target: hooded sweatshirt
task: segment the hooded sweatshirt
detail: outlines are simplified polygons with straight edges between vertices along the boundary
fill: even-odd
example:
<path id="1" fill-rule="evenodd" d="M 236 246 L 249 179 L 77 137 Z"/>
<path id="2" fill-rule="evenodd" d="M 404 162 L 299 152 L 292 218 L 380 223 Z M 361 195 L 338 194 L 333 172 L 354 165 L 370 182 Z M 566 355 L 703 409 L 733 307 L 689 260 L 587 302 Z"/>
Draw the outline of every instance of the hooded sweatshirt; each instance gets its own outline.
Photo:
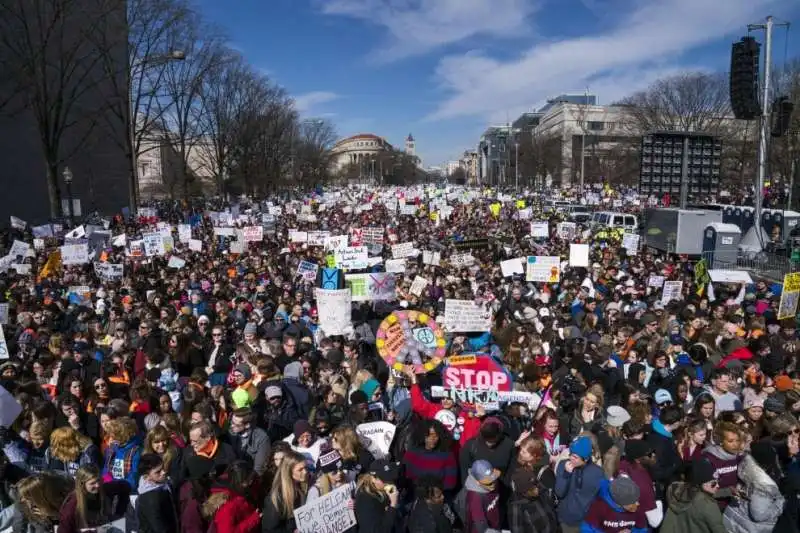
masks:
<path id="1" fill-rule="evenodd" d="M 136 530 L 140 533 L 158 533 L 175 532 L 179 531 L 176 509 L 168 483 L 154 483 L 142 477 L 138 484 L 138 498 L 136 502 L 136 516 L 138 520 L 138 526 Z"/>
<path id="2" fill-rule="evenodd" d="M 467 478 L 465 485 L 466 493 L 466 514 L 465 533 L 484 533 L 488 529 L 501 529 L 501 523 L 500 500 L 497 489 L 490 490 L 480 483 L 470 474 Z"/>
<path id="3" fill-rule="evenodd" d="M 560 462 L 556 468 L 555 492 L 560 501 L 556 512 L 561 522 L 573 527 L 581 524 L 590 506 L 599 492 L 604 476 L 602 469 L 593 463 L 589 463 L 571 473 L 566 471 L 566 460 Z"/>
<path id="4" fill-rule="evenodd" d="M 738 467 L 743 457 L 735 454 L 730 454 L 717 445 L 710 445 L 702 452 L 702 457 L 707 458 L 715 468 L 715 472 L 719 482 L 719 488 L 714 497 L 719 501 L 722 510 L 726 507 L 732 496 L 731 490 L 738 484 Z"/>
<path id="5" fill-rule="evenodd" d="M 689 490 L 688 483 L 678 482 L 671 485 L 667 492 L 668 510 L 660 529 L 660 533 L 683 533 L 699 531 L 710 533 L 725 533 L 722 515 L 716 503 L 713 498 L 698 488 L 695 493 Z"/>
<path id="6" fill-rule="evenodd" d="M 604 482 L 601 487 L 598 497 L 591 504 L 581 525 L 581 533 L 619 533 L 626 531 L 633 533 L 648 533 L 648 525 L 645 513 L 641 506 L 634 512 L 627 511 L 615 502 L 610 492 L 610 483 Z"/>

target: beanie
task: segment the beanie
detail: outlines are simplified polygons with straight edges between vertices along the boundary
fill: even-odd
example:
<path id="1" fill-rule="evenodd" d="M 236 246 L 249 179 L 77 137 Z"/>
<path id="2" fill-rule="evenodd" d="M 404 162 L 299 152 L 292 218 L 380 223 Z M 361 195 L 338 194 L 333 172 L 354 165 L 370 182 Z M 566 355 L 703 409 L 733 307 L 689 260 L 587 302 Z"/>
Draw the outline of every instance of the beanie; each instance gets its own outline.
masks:
<path id="1" fill-rule="evenodd" d="M 619 476 L 610 483 L 610 493 L 615 503 L 622 507 L 634 504 L 639 501 L 640 494 L 640 490 L 637 484 L 627 476 Z"/>
<path id="2" fill-rule="evenodd" d="M 709 460 L 705 458 L 693 460 L 691 475 L 691 481 L 693 485 L 698 486 L 713 480 L 717 478 L 715 468 Z"/>
<path id="3" fill-rule="evenodd" d="M 235 371 L 241 373 L 243 377 L 247 380 L 251 379 L 252 375 L 251 367 L 246 363 L 242 363 L 235 367 Z"/>
<path id="4" fill-rule="evenodd" d="M 376 379 L 372 378 L 363 383 L 360 388 L 366 395 L 368 399 L 371 399 L 376 390 L 380 387 L 379 383 Z"/>
<path id="5" fill-rule="evenodd" d="M 590 459 L 592 455 L 592 443 L 589 437 L 583 436 L 578 438 L 571 444 L 569 449 L 571 454 L 575 455 L 586 461 Z"/>

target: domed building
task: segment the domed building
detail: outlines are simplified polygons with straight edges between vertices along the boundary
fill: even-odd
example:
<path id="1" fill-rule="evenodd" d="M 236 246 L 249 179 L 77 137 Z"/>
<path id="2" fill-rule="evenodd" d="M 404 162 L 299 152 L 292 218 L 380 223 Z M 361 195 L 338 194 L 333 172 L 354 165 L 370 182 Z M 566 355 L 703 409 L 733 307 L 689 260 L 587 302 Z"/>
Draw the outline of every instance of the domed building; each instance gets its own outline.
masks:
<path id="1" fill-rule="evenodd" d="M 364 133 L 355 135 L 338 141 L 332 149 L 333 159 L 333 170 L 338 172 L 349 164 L 359 164 L 374 157 L 379 153 L 393 150 L 393 146 L 383 138 L 370 133 Z"/>

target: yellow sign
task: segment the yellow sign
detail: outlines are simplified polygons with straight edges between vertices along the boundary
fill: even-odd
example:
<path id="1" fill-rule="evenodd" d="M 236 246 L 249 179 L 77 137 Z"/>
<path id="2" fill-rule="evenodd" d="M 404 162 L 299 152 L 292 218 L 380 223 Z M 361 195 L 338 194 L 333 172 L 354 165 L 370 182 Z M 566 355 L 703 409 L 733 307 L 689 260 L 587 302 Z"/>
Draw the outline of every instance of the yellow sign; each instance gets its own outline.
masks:
<path id="1" fill-rule="evenodd" d="M 791 273 L 785 275 L 783 285 L 783 292 L 800 292 L 800 273 Z"/>
<path id="2" fill-rule="evenodd" d="M 452 356 L 447 359 L 448 365 L 453 366 L 475 364 L 477 360 L 476 356 L 472 355 L 466 356 Z"/>
<path id="3" fill-rule="evenodd" d="M 778 315 L 777 319 L 791 318 L 796 315 L 798 307 L 798 301 L 800 298 L 800 273 L 791 273 L 784 276 L 783 288 L 779 304 Z"/>

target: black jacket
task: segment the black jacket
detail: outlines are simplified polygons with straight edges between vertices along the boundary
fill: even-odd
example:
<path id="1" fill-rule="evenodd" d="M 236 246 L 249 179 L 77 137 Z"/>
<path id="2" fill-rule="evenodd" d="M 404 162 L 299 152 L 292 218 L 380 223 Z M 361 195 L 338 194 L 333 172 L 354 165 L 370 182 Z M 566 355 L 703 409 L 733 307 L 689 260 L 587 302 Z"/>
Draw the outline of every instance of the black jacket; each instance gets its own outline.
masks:
<path id="1" fill-rule="evenodd" d="M 454 520 L 454 515 L 450 509 L 445 504 L 437 506 L 429 506 L 423 499 L 418 499 L 414 504 L 407 521 L 407 533 L 451 533 L 453 529 L 452 521 Z"/>
<path id="2" fill-rule="evenodd" d="M 262 527 L 263 533 L 294 533 L 296 526 L 295 520 L 293 516 L 287 519 L 281 516 L 272 501 L 270 494 L 267 494 L 263 504 Z M 304 504 L 304 498 L 296 497 L 294 509 L 296 509 Z"/>
<path id="3" fill-rule="evenodd" d="M 138 524 L 137 533 L 177 533 L 179 529 L 175 503 L 171 491 L 166 485 L 142 492 L 142 487 L 140 482 L 140 493 L 136 502 L 136 513 Z"/>
<path id="4" fill-rule="evenodd" d="M 363 491 L 356 492 L 355 503 L 355 515 L 358 529 L 358 533 L 393 533 L 395 530 L 396 509 L 390 506 L 388 499 L 382 501 L 375 497 Z"/>
<path id="5" fill-rule="evenodd" d="M 478 435 L 465 443 L 461 449 L 459 459 L 459 463 L 462 480 L 466 480 L 471 466 L 477 460 L 482 459 L 488 461 L 493 467 L 498 469 L 504 474 L 508 471 L 513 457 L 515 448 L 514 441 L 505 436 L 492 448 L 486 445 L 482 437 Z"/>

